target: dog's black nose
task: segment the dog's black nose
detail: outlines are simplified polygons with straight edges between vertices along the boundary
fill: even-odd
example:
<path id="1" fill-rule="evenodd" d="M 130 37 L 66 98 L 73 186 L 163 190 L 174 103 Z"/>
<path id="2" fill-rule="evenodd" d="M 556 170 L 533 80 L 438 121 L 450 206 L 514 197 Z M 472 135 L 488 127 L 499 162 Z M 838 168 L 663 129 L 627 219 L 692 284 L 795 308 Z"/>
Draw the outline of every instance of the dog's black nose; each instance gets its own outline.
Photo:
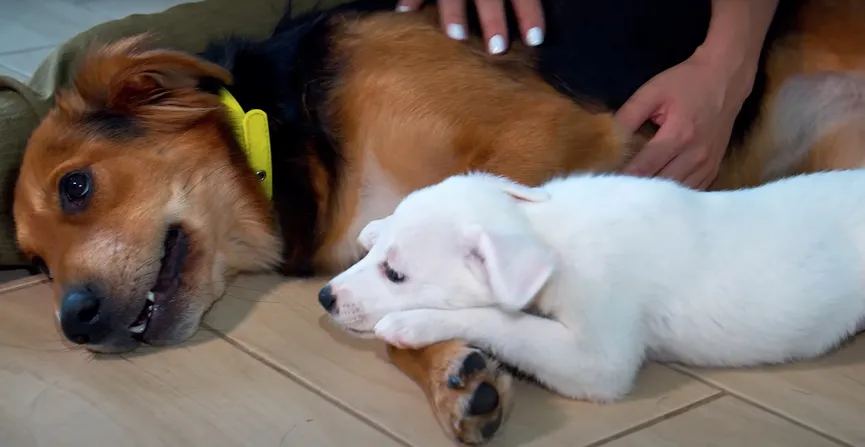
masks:
<path id="1" fill-rule="evenodd" d="M 336 304 L 336 296 L 333 294 L 331 285 L 327 285 L 321 289 L 318 296 L 319 301 L 322 306 L 326 311 L 331 312 Z"/>
<path id="2" fill-rule="evenodd" d="M 77 344 L 97 344 L 104 340 L 110 331 L 109 323 L 105 317 L 100 313 L 101 301 L 89 288 L 75 288 L 67 291 L 62 298 L 59 316 L 61 329 L 68 340 Z"/>

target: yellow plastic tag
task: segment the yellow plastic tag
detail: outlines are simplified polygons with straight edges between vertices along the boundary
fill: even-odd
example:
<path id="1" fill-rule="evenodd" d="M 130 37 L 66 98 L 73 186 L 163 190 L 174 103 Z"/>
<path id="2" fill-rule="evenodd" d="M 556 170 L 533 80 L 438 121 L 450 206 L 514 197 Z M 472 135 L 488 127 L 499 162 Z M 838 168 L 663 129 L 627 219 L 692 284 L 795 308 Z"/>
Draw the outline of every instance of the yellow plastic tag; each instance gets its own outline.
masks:
<path id="1" fill-rule="evenodd" d="M 268 199 L 272 199 L 273 188 L 272 183 L 272 167 L 271 148 L 267 113 L 259 109 L 253 109 L 245 112 L 238 102 L 224 87 L 220 93 L 220 97 L 228 112 L 235 134 L 245 153 L 249 164 L 259 178 L 263 189 Z"/>

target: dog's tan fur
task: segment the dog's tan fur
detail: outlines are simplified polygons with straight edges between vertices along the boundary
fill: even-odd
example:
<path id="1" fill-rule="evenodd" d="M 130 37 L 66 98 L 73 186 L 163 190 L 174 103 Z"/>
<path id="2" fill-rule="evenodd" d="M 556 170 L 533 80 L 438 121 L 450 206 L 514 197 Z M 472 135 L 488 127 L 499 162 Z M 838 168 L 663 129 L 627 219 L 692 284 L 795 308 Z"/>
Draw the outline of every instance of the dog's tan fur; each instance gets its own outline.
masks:
<path id="1" fill-rule="evenodd" d="M 762 101 L 762 115 L 756 123 L 736 156 L 728 157 L 712 189 L 726 189 L 753 186 L 776 179 L 762 176 L 766 165 L 778 151 L 785 150 L 774 137 L 773 120 L 778 111 L 774 107 L 777 94 L 784 83 L 795 76 L 829 72 L 865 74 L 865 22 L 860 18 L 865 17 L 865 3 L 854 0 L 811 0 L 805 2 L 797 17 L 796 32 L 774 44 L 768 55 L 766 91 Z M 826 133 L 808 152 L 807 157 L 784 174 L 790 175 L 827 170 L 861 168 L 865 159 L 865 136 L 863 130 L 865 123 L 852 121 L 840 125 L 838 129 Z"/>
<path id="2" fill-rule="evenodd" d="M 330 213 L 327 243 L 318 254 L 316 265 L 331 270 L 344 267 L 349 262 L 335 246 L 354 242 L 356 235 L 347 232 L 357 211 L 358 194 L 365 182 L 387 182 L 401 195 L 468 169 L 491 170 L 527 183 L 538 183 L 552 175 L 587 169 L 610 170 L 620 165 L 627 155 L 630 138 L 618 130 L 610 114 L 593 114 L 556 92 L 534 74 L 524 49 L 513 50 L 508 56 L 498 58 L 487 55 L 479 43 L 469 49 L 462 43 L 444 38 L 428 17 L 386 14 L 359 21 L 347 21 L 334 40 L 336 57 L 346 68 L 331 93 L 333 120 L 341 131 L 344 155 L 353 168 L 336 194 L 339 207 Z M 364 179 L 364 164 L 376 163 L 375 170 L 387 179 Z M 454 79 L 464 88 L 454 88 Z"/>
<path id="3" fill-rule="evenodd" d="M 135 38 L 98 49 L 81 66 L 72 88 L 58 94 L 57 105 L 34 133 L 26 151 L 15 196 L 15 216 L 21 250 L 44 258 L 54 275 L 57 292 L 63 285 L 96 275 L 109 284 L 112 297 L 138 307 L 135 297 L 153 281 L 165 222 L 178 217 L 189 227 L 194 249 L 186 268 L 181 298 L 192 312 L 208 308 L 222 293 L 226 276 L 238 271 L 265 269 L 277 262 L 281 250 L 265 200 L 237 148 L 226 142 L 225 115 L 216 96 L 193 89 L 199 76 L 228 77 L 222 68 L 179 53 L 143 50 Z M 507 56 L 489 57 L 477 41 L 467 45 L 443 37 L 431 13 L 424 15 L 383 14 L 344 22 L 334 40 L 336 56 L 343 68 L 329 94 L 329 119 L 341 132 L 341 153 L 348 167 L 337 190 L 330 190 L 323 167 L 311 159 L 319 195 L 324 245 L 313 259 L 317 267 L 333 270 L 349 265 L 358 254 L 354 241 L 364 221 L 378 216 L 363 207 L 387 206 L 411 191 L 469 169 L 490 171 L 535 185 L 557 174 L 586 170 L 615 171 L 647 136 L 626 137 L 608 112 L 591 112 L 553 90 L 534 73 L 527 51 L 517 45 Z M 750 186 L 770 180 L 763 175 L 766 164 L 779 150 L 771 126 L 775 94 L 787 79 L 799 74 L 825 71 L 865 72 L 865 4 L 856 0 L 812 0 L 802 10 L 797 32 L 771 49 L 763 114 L 740 149 L 726 160 L 714 189 Z M 485 419 L 462 419 L 460 407 L 472 387 L 452 388 L 442 379 L 468 351 L 463 342 L 453 341 L 418 351 L 389 350 L 393 363 L 422 386 L 443 426 L 451 434 L 471 442 Z M 862 166 L 865 161 L 865 123 L 849 122 L 822 137 L 803 160 L 785 174 Z M 99 193 L 86 214 L 65 217 L 56 207 L 57 178 L 71 168 L 88 165 L 93 169 Z M 143 138 L 104 138 L 81 123 L 85 113 L 121 107 L 146 125 Z M 198 319 L 189 317 L 166 335 L 165 342 L 179 341 L 197 328 Z M 495 382 L 504 402 L 510 400 L 510 386 L 490 370 L 472 380 Z M 168 88 L 177 95 L 169 103 L 151 101 Z M 362 197 L 361 192 L 385 192 L 388 197 Z"/>

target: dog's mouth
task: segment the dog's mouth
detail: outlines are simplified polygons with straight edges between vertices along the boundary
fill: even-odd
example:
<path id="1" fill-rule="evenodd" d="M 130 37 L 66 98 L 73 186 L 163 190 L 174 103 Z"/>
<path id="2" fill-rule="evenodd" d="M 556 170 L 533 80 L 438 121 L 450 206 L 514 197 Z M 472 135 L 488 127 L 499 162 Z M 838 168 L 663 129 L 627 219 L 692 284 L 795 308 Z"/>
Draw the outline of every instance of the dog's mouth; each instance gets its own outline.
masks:
<path id="1" fill-rule="evenodd" d="M 142 342 L 155 311 L 159 310 L 160 304 L 172 299 L 176 296 L 181 284 L 181 273 L 188 257 L 190 242 L 188 236 L 180 225 L 168 227 L 163 244 L 163 253 L 160 268 L 154 285 L 147 295 L 145 304 L 134 322 L 128 327 L 132 336 Z"/>

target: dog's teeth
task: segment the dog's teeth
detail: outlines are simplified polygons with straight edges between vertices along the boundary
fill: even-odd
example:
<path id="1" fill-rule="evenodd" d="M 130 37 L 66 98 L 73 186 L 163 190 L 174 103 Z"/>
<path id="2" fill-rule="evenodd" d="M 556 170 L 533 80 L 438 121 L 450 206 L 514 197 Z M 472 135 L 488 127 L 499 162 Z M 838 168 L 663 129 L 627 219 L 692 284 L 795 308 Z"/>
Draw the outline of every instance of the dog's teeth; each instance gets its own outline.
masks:
<path id="1" fill-rule="evenodd" d="M 147 295 L 147 299 L 150 303 L 154 303 L 155 301 L 155 293 L 151 291 L 149 291 Z"/>
<path id="2" fill-rule="evenodd" d="M 129 328 L 129 331 L 136 334 L 140 334 L 144 331 L 146 326 L 146 322 Z"/>

